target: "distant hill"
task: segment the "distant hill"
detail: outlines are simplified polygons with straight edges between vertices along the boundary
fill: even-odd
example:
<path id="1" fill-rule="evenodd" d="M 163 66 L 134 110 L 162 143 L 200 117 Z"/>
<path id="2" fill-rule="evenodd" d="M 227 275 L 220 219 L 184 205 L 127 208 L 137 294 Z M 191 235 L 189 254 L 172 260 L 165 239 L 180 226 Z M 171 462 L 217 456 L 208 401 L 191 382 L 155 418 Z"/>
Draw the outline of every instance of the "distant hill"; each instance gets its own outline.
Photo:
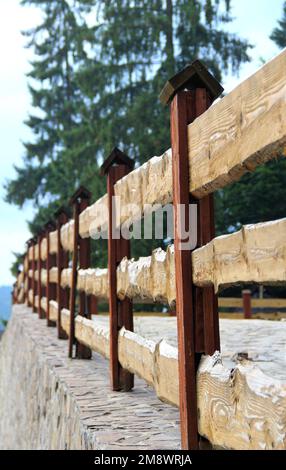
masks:
<path id="1" fill-rule="evenodd" d="M 0 319 L 7 320 L 9 319 L 11 311 L 11 286 L 0 286 Z M 0 330 L 4 329 L 0 320 Z"/>

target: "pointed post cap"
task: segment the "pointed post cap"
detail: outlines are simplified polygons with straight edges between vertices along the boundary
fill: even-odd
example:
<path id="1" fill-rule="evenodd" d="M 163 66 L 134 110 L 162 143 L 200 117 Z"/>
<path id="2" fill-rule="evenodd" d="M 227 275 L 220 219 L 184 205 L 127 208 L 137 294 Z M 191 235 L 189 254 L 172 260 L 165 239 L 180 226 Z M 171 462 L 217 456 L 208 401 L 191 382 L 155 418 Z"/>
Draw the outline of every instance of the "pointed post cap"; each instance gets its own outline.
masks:
<path id="1" fill-rule="evenodd" d="M 35 235 L 29 240 L 30 242 L 30 243 L 32 246 L 36 244 L 37 242 L 37 236 Z"/>
<path id="2" fill-rule="evenodd" d="M 43 227 L 41 228 L 37 231 L 37 235 L 36 236 L 37 240 L 45 234 L 45 228 Z"/>
<path id="3" fill-rule="evenodd" d="M 186 89 L 191 90 L 198 88 L 206 88 L 211 96 L 212 100 L 214 100 L 219 97 L 224 90 L 220 83 L 216 79 L 208 70 L 200 60 L 196 60 L 168 80 L 164 86 L 159 96 L 160 100 L 163 105 L 169 104 L 178 91 Z"/>
<path id="4" fill-rule="evenodd" d="M 54 216 L 55 218 L 59 218 L 60 216 L 64 214 L 65 215 L 68 217 L 70 217 L 70 215 L 69 211 L 66 207 L 62 206 L 54 212 Z"/>
<path id="5" fill-rule="evenodd" d="M 26 241 L 26 246 L 29 247 L 33 245 L 34 241 L 34 237 L 32 237 Z"/>
<path id="6" fill-rule="evenodd" d="M 53 220 L 49 220 L 45 225 L 45 227 L 44 225 L 46 231 L 50 231 L 55 229 L 55 222 Z"/>
<path id="7" fill-rule="evenodd" d="M 114 147 L 110 154 L 106 159 L 102 165 L 101 168 L 101 172 L 100 170 L 101 175 L 105 175 L 107 174 L 110 167 L 114 165 L 126 165 L 131 170 L 133 170 L 135 162 L 119 149 L 116 147 Z"/>
<path id="8" fill-rule="evenodd" d="M 80 200 L 86 199 L 90 199 L 91 197 L 91 193 L 88 189 L 83 186 L 80 186 L 76 192 L 73 195 L 70 200 L 70 205 L 74 204 L 77 200 L 82 199 Z"/>

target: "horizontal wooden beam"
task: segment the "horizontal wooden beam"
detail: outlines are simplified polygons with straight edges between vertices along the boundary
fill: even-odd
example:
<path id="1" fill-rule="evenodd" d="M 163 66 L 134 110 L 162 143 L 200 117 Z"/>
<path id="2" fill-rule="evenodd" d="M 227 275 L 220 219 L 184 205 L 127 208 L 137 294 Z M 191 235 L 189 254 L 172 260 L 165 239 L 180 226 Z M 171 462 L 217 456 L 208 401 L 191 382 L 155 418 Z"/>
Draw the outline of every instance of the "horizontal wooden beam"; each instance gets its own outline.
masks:
<path id="1" fill-rule="evenodd" d="M 206 245 L 197 249 L 192 253 L 193 273 L 193 283 L 198 286 L 208 286 L 213 284 L 217 292 L 220 286 L 224 287 L 230 285 L 246 283 L 280 284 L 286 282 L 286 218 L 275 221 L 245 226 L 238 232 L 216 238 Z M 117 269 L 117 294 L 120 299 L 127 297 L 144 301 L 148 300 L 156 302 L 174 304 L 176 299 L 174 261 L 174 252 L 172 244 L 165 252 L 161 249 L 154 250 L 151 256 L 141 258 L 134 260 L 123 259 Z M 108 299 L 108 280 L 107 269 L 78 270 L 78 288 L 89 294 L 93 294 L 102 299 Z M 241 307 L 242 303 L 240 299 L 232 299 L 232 306 L 229 299 L 220 299 L 220 307 Z M 61 281 L 62 287 L 70 287 L 71 277 L 71 270 L 66 269 L 62 271 Z M 258 306 L 259 300 L 252 300 L 254 307 Z M 281 302 L 273 307 L 282 308 Z"/>
<path id="2" fill-rule="evenodd" d="M 207 285 L 214 284 L 217 291 L 220 286 L 225 286 L 240 283 L 252 283 L 275 284 L 285 283 L 286 279 L 286 272 L 285 268 L 286 258 L 286 218 L 279 220 L 251 225 L 244 226 L 242 229 L 235 233 L 218 237 L 203 247 L 198 249 L 193 252 L 193 256 L 194 282 L 198 285 Z"/>
<path id="3" fill-rule="evenodd" d="M 77 289 L 84 292 L 89 295 L 94 295 L 99 298 L 104 299 L 108 299 L 108 271 L 106 268 L 102 269 L 98 268 L 90 268 L 88 269 L 79 269 L 78 273 L 77 282 Z"/>
<path id="4" fill-rule="evenodd" d="M 216 353 L 212 356 L 204 356 L 200 362 L 197 377 L 198 417 L 199 433 L 206 438 L 215 446 L 230 449 L 248 450 L 253 449 L 285 449 L 286 417 L 286 385 L 281 381 L 267 376 L 249 361 L 245 361 L 230 369 L 223 367 L 220 354 Z M 155 389 L 157 395 L 162 400 L 178 406 L 179 401 L 177 348 L 171 346 L 164 341 L 157 342 L 145 339 L 136 333 L 130 332 L 122 328 L 119 333 L 118 353 L 121 366 L 142 378 Z M 97 325 L 95 321 L 78 316 L 75 320 L 75 335 L 78 341 L 109 359 L 109 326 Z M 68 310 L 62 309 L 62 326 L 68 334 L 70 318 Z"/>
<path id="5" fill-rule="evenodd" d="M 286 49 L 226 96 L 218 101 L 192 123 L 188 127 L 188 136 L 190 179 L 190 192 L 196 197 L 200 198 L 241 178 L 246 172 L 255 170 L 257 166 L 286 153 Z M 155 204 L 164 204 L 172 202 L 172 165 L 171 150 L 167 150 L 163 155 L 149 159 L 146 163 L 117 182 L 115 186 L 115 195 L 121 198 L 120 224 L 130 223 L 140 219 L 143 215 L 156 209 Z M 81 214 L 79 231 L 82 237 L 88 237 L 93 232 L 106 231 L 108 219 L 107 194 Z M 144 209 L 144 204 L 149 204 L 149 209 Z"/>
<path id="6" fill-rule="evenodd" d="M 197 197 L 201 197 L 237 180 L 248 171 L 252 171 L 258 166 L 285 153 L 286 139 L 286 49 L 266 64 L 221 100 L 217 102 L 188 128 L 189 148 L 189 159 L 191 171 L 190 180 L 190 192 Z"/>

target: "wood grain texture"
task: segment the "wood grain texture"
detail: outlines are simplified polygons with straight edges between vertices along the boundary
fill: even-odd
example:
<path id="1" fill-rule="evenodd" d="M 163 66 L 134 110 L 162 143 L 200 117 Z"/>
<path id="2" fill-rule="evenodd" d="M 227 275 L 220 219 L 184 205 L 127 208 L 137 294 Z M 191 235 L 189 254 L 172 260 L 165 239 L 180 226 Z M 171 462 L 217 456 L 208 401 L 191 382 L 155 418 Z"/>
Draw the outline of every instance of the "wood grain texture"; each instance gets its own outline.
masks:
<path id="1" fill-rule="evenodd" d="M 250 283 L 254 282 L 258 283 L 271 284 L 283 283 L 286 279 L 286 272 L 285 268 L 286 258 L 286 218 L 279 220 L 263 223 L 244 226 L 241 230 L 232 234 L 218 237 L 204 247 L 198 249 L 193 252 L 193 266 L 194 270 L 193 275 L 195 284 L 203 286 L 213 284 L 216 290 L 221 286 L 225 286 L 233 284 L 246 282 Z"/>
<path id="2" fill-rule="evenodd" d="M 72 273 L 72 269 L 70 268 L 64 268 L 61 272 L 61 287 L 64 288 L 69 288 L 71 287 Z"/>
<path id="3" fill-rule="evenodd" d="M 99 298 L 104 299 L 108 299 L 108 286 L 109 288 L 108 279 L 108 269 L 93 268 L 88 269 L 79 269 L 78 274 L 77 285 L 78 291 L 83 291 L 90 296 L 92 294 Z"/>
<path id="4" fill-rule="evenodd" d="M 265 65 L 221 100 L 216 103 L 188 127 L 190 175 L 190 192 L 197 197 L 201 197 L 239 179 L 246 171 L 252 171 L 259 165 L 282 154 L 286 144 L 286 49 Z"/>
<path id="5" fill-rule="evenodd" d="M 205 246 L 195 250 L 192 254 L 194 284 L 198 286 L 214 285 L 216 292 L 222 286 L 244 283 L 280 284 L 286 281 L 286 218 L 275 221 L 245 226 L 238 232 L 216 238 Z M 120 299 L 127 297 L 132 299 L 151 300 L 155 302 L 174 304 L 176 299 L 174 260 L 174 250 L 171 244 L 166 251 L 159 249 L 154 250 L 151 256 L 142 257 L 137 260 L 124 258 L 117 268 L 117 294 Z M 107 269 L 91 269 L 78 271 L 78 289 L 85 290 L 89 294 L 93 293 L 99 297 L 106 299 L 108 295 Z M 220 307 L 241 307 L 242 303 L 241 299 L 220 299 L 219 303 Z M 70 287 L 70 270 L 62 270 L 62 287 Z M 271 301 L 265 298 L 261 303 L 259 299 L 253 299 L 253 307 L 265 306 L 272 307 Z M 285 307 L 286 303 L 281 301 L 278 305 L 274 300 L 273 306 L 279 308 Z"/>
<path id="6" fill-rule="evenodd" d="M 33 255 L 34 247 L 35 246 L 31 245 L 28 250 L 28 260 L 31 261 L 33 260 Z"/>
<path id="7" fill-rule="evenodd" d="M 49 232 L 49 244 L 50 244 L 49 248 L 50 254 L 56 254 L 58 252 L 57 235 L 57 230 L 56 230 Z"/>
<path id="8" fill-rule="evenodd" d="M 280 284 L 286 281 L 285 261 L 286 257 L 286 219 L 281 219 L 276 221 L 246 226 L 238 232 L 216 238 L 208 244 L 192 253 L 194 284 L 199 286 L 214 285 L 216 290 L 221 286 L 244 283 Z M 154 250 L 151 256 L 142 257 L 137 260 L 124 258 L 117 268 L 117 294 L 120 300 L 126 297 L 137 300 L 146 300 L 173 305 L 176 299 L 174 261 L 174 250 L 171 244 L 166 251 L 159 249 Z M 108 299 L 108 276 L 107 269 L 96 269 L 78 270 L 78 289 L 103 299 Z M 264 299 L 252 299 L 252 307 L 286 308 L 286 301 L 282 299 L 278 300 Z M 61 270 L 61 287 L 66 288 L 71 286 L 71 267 Z M 241 299 L 228 299 L 219 298 L 219 307 L 242 307 Z M 50 273 L 51 282 L 56 282 L 56 268 L 51 268 Z M 42 282 L 45 282 L 45 270 L 42 270 Z M 29 274 L 30 278 L 34 272 L 30 270 Z M 37 270 L 35 276 L 36 281 L 38 277 Z"/>
<path id="9" fill-rule="evenodd" d="M 48 250 L 48 246 L 46 237 L 44 237 L 41 242 L 41 260 L 44 261 L 47 259 Z"/>
<path id="10" fill-rule="evenodd" d="M 138 261 L 133 260 L 123 259 L 117 269 L 117 293 L 120 299 L 126 296 L 131 298 L 150 299 L 156 302 L 161 302 L 170 304 L 174 303 L 176 297 L 175 284 L 174 253 L 173 245 L 165 251 L 160 248 L 153 251 L 152 255 L 148 257 L 141 257 Z"/>
<path id="11" fill-rule="evenodd" d="M 230 449 L 244 450 L 261 449 L 267 450 L 274 449 L 286 449 L 286 383 L 281 380 L 269 377 L 249 361 L 244 360 L 231 369 L 223 366 L 220 354 L 216 353 L 212 356 L 203 356 L 201 360 L 197 374 L 197 390 L 198 426 L 200 435 L 204 436 L 215 446 Z M 123 328 L 119 333 L 118 354 L 121 365 L 142 378 L 154 388 L 159 398 L 176 406 L 179 402 L 178 385 L 178 371 L 177 348 L 170 346 L 165 340 L 157 342 L 128 331 Z M 75 335 L 79 341 L 109 359 L 109 331 L 108 327 L 78 316 L 75 321 Z M 62 315 L 62 321 L 65 331 L 69 332 L 69 311 L 63 308 Z"/>
<path id="12" fill-rule="evenodd" d="M 70 221 L 65 224 L 61 227 L 61 244 L 64 250 L 68 252 L 73 252 L 74 246 L 74 221 L 72 218 Z"/>
<path id="13" fill-rule="evenodd" d="M 188 127 L 188 135 L 190 180 L 189 189 L 193 196 L 200 198 L 239 179 L 248 171 L 252 171 L 258 166 L 285 153 L 286 137 L 286 51 L 283 51 L 226 96 L 218 101 L 192 123 Z M 131 172 L 115 184 L 115 195 L 119 196 L 121 201 L 120 216 L 120 223 L 130 224 L 155 209 L 157 204 L 171 203 L 173 198 L 172 183 L 172 161 L 170 148 L 163 155 L 154 157 L 140 167 Z M 108 220 L 107 195 L 104 196 L 80 215 L 80 236 L 87 237 L 99 231 L 106 231 Z M 72 246 L 65 234 L 65 244 L 70 250 Z M 148 208 L 144 211 L 144 204 L 149 204 Z"/>
<path id="14" fill-rule="evenodd" d="M 58 302 L 54 300 L 50 300 L 49 303 L 49 317 L 51 321 L 56 322 L 58 321 Z"/>

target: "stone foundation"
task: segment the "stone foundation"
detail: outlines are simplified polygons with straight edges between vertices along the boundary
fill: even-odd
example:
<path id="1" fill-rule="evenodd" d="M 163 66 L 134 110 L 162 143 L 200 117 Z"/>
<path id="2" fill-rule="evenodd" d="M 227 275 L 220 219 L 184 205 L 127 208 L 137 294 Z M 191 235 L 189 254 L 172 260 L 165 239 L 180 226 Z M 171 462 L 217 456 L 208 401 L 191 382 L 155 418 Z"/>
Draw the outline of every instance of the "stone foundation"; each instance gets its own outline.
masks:
<path id="1" fill-rule="evenodd" d="M 67 342 L 58 340 L 55 328 L 47 328 L 45 320 L 41 320 L 26 307 L 19 305 L 13 307 L 13 315 L 0 343 L 0 449 L 176 449 L 180 448 L 179 414 L 176 408 L 160 402 L 155 395 L 154 391 L 141 380 L 135 378 L 135 388 L 131 393 L 110 392 L 109 381 L 108 361 L 95 354 L 91 360 L 71 360 L 67 358 Z"/>

